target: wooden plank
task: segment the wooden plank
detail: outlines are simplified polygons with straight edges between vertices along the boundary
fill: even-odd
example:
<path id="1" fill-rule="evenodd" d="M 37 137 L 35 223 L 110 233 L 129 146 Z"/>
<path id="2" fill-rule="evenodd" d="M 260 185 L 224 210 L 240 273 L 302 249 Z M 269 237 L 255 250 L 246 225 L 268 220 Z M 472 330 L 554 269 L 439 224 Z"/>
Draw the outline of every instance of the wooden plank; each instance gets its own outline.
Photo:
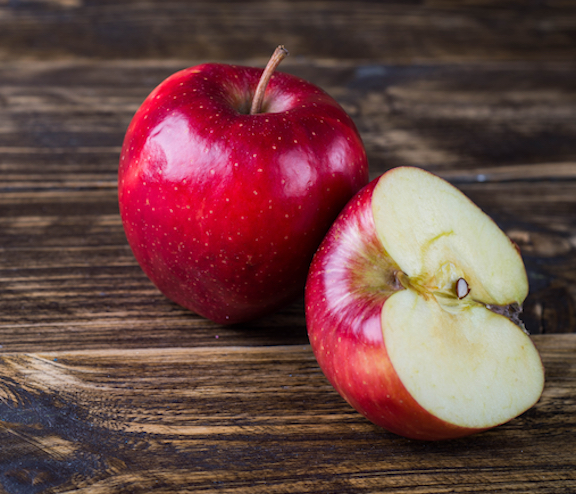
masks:
<path id="1" fill-rule="evenodd" d="M 193 327 L 200 322 L 185 322 L 188 316 L 161 296 L 139 269 L 126 243 L 117 209 L 115 190 L 24 191 L 2 194 L 0 202 L 0 230 L 2 238 L 0 249 L 0 283 L 3 293 L 0 303 L 0 320 L 8 333 L 3 335 L 0 325 L 0 344 L 22 348 L 48 345 L 47 332 L 58 332 L 58 324 L 74 329 L 76 337 L 59 336 L 70 345 L 115 344 L 119 333 L 138 339 L 138 331 L 157 342 L 168 336 L 146 321 L 168 317 L 181 319 L 178 328 Z M 459 184 L 460 188 L 477 203 L 489 212 L 522 249 L 529 272 L 532 292 L 525 309 L 531 332 L 573 332 L 575 327 L 574 305 L 576 280 L 575 226 L 572 220 L 576 197 L 575 182 L 540 182 L 522 181 L 513 184 L 498 181 Z M 103 333 L 95 335 L 93 327 L 83 325 L 95 319 L 101 321 Z M 30 329 L 15 340 L 11 335 L 19 323 Z M 297 331 L 301 331 L 304 321 L 300 312 Z M 170 332 L 174 338 L 181 338 L 180 333 Z M 195 343 L 190 334 L 184 341 Z M 289 310 L 302 310 L 300 306 Z"/>
<path id="2" fill-rule="evenodd" d="M 299 62 L 289 59 L 281 69 L 302 76 L 320 85 L 337 98 L 356 121 L 365 141 L 374 175 L 390 167 L 405 164 L 421 166 L 440 172 L 518 165 L 540 167 L 563 163 L 565 173 L 559 177 L 555 171 L 551 178 L 567 178 L 566 171 L 576 163 L 574 148 L 576 129 L 576 93 L 573 83 L 576 72 L 576 65 L 568 63 L 526 64 L 415 65 L 405 66 L 374 64 L 333 64 L 313 62 Z M 100 177 L 111 186 L 117 164 L 117 156 L 124 132 L 133 114 L 147 94 L 168 75 L 194 62 L 147 62 L 138 63 L 103 62 L 17 63 L 6 64 L 0 71 L 0 96 L 4 102 L 1 109 L 0 148 L 5 156 L 2 166 L 13 168 L 26 160 L 26 150 L 35 155 L 30 159 L 41 160 L 47 175 L 52 169 L 44 167 L 50 158 L 65 160 L 72 173 L 79 173 L 79 167 L 73 167 L 72 159 L 93 160 L 85 173 L 107 169 L 108 177 Z M 98 149 L 105 155 L 100 159 Z"/>
<path id="3" fill-rule="evenodd" d="M 547 371 L 547 384 L 541 401 L 524 415 L 492 431 L 456 441 L 429 443 L 406 440 L 371 425 L 345 403 L 325 380 L 308 346 L 178 348 L 9 354 L 0 357 L 0 472 L 5 492 L 195 492 L 344 492 L 348 493 L 391 492 L 453 493 L 524 492 L 552 493 L 569 492 L 576 484 L 576 406 L 573 398 L 576 388 L 576 335 L 535 337 Z"/>
<path id="4" fill-rule="evenodd" d="M 27 58 L 150 58 L 241 59 L 268 56 L 277 44 L 286 43 L 294 53 L 304 57 L 376 60 L 410 63 L 418 61 L 517 60 L 574 60 L 576 53 L 573 37 L 576 21 L 576 11 L 572 2 L 554 1 L 530 3 L 488 1 L 460 2 L 453 0 L 419 2 L 381 1 L 302 1 L 280 2 L 272 0 L 249 1 L 182 1 L 162 2 L 158 1 L 86 2 L 79 0 L 6 1 L 0 2 L 0 59 Z"/>
<path id="5" fill-rule="evenodd" d="M 174 306 L 157 292 L 138 268 L 126 243 L 118 213 L 116 183 L 118 157 L 125 129 L 138 105 L 158 82 L 186 65 L 183 61 L 154 61 L 130 62 L 105 61 L 11 62 L 0 67 L 0 265 L 0 343 L 6 351 L 57 350 L 64 343 L 73 349 L 106 348 L 122 345 L 133 348 L 145 341 L 160 347 L 210 345 L 215 340 L 214 326 Z M 284 69 L 313 81 L 330 91 L 354 117 L 368 149 L 372 177 L 398 164 L 422 166 L 454 182 L 497 221 L 521 247 L 528 267 L 532 292 L 526 304 L 524 317 L 532 333 L 576 332 L 576 226 L 573 219 L 576 208 L 576 91 L 574 84 L 576 65 L 564 63 L 526 64 L 415 65 L 410 67 L 376 64 L 309 62 L 288 59 Z M 306 342 L 302 304 L 297 303 L 246 332 L 255 344 L 286 344 Z M 216 328 L 227 344 L 242 344 L 242 331 Z"/>
<path id="6" fill-rule="evenodd" d="M 0 494 L 153 492 L 302 493 L 573 492 L 576 485 L 576 333 L 576 320 L 576 44 L 576 6 L 562 0 L 533 3 L 437 0 L 424 2 L 225 0 L 191 2 L 151 0 L 0 0 L 0 239 Z M 522 315 L 543 357 L 547 379 L 542 401 L 520 417 L 492 431 L 457 441 L 426 443 L 399 438 L 367 422 L 341 399 L 323 376 L 308 344 L 302 299 L 260 321 L 226 328 L 199 317 L 165 299 L 138 268 L 125 239 L 117 210 L 116 176 L 122 136 L 134 112 L 151 89 L 176 70 L 209 59 L 263 65 L 275 45 L 282 42 L 293 52 L 281 69 L 307 78 L 332 93 L 356 121 L 367 148 L 373 177 L 396 165 L 416 165 L 445 176 L 485 209 L 522 248 L 532 288 Z"/>

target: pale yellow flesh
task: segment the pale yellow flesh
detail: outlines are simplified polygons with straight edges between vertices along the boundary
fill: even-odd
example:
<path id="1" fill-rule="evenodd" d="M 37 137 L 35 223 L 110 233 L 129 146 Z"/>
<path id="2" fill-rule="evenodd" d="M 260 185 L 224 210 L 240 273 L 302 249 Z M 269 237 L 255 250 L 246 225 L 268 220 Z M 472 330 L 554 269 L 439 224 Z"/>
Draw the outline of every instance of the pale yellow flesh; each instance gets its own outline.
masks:
<path id="1" fill-rule="evenodd" d="M 524 266 L 520 256 L 508 238 L 493 221 L 455 187 L 435 176 L 416 168 L 396 168 L 386 175 L 386 179 L 379 181 L 374 193 L 372 204 L 378 235 L 386 251 L 409 277 L 433 278 L 441 270 L 451 270 L 450 262 L 457 268 L 450 278 L 454 282 L 461 276 L 466 279 L 471 289 L 471 297 L 493 305 L 503 305 L 524 300 L 528 293 L 528 283 Z"/>
<path id="2" fill-rule="evenodd" d="M 395 293 L 386 303 L 382 313 L 383 329 L 389 357 L 400 379 L 409 392 L 423 408 L 445 421 L 465 427 L 482 428 L 491 427 L 505 422 L 527 410 L 538 400 L 543 388 L 543 374 L 540 358 L 528 335 L 507 319 L 481 307 L 468 308 L 457 314 L 447 313 L 432 297 L 428 300 L 410 289 Z"/>
<path id="3" fill-rule="evenodd" d="M 402 383 L 419 404 L 434 415 L 448 422 L 465 427 L 486 428 L 508 421 L 531 407 L 541 395 L 544 382 L 543 369 L 539 355 L 528 335 L 514 323 L 488 309 L 486 305 L 521 304 L 528 293 L 528 283 L 522 259 L 513 245 L 495 223 L 454 187 L 432 175 L 414 168 L 400 168 L 394 170 L 377 184 L 372 203 L 378 236 L 388 253 L 410 280 L 410 287 L 391 296 L 385 304 L 382 313 L 382 327 L 389 357 Z M 466 279 L 470 292 L 460 300 L 455 288 L 460 278 Z"/>

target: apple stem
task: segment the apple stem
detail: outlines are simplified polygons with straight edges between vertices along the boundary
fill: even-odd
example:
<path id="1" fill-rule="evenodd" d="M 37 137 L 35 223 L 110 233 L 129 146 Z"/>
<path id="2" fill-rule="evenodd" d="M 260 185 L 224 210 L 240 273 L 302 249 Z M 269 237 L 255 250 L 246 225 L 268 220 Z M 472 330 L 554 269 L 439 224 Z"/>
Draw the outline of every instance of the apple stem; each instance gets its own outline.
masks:
<path id="1" fill-rule="evenodd" d="M 274 52 L 264 70 L 262 74 L 256 89 L 252 103 L 250 113 L 252 115 L 257 114 L 261 112 L 265 92 L 268 84 L 274 72 L 284 58 L 290 54 L 283 45 L 279 45 Z"/>

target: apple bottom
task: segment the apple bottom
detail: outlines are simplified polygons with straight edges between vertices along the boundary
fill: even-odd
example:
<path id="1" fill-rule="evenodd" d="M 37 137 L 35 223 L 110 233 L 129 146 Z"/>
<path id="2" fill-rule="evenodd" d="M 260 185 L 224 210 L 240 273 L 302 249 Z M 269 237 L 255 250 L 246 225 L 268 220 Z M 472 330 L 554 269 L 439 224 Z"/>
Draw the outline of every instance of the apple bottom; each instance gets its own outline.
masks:
<path id="1" fill-rule="evenodd" d="M 229 325 L 240 324 L 269 315 L 295 301 L 302 293 L 301 287 L 304 283 L 305 276 L 301 273 L 297 273 L 279 289 L 273 290 L 267 287 L 259 292 L 255 290 L 247 294 L 243 292 L 243 286 L 240 282 L 231 287 L 222 288 L 226 283 L 214 278 L 209 274 L 203 275 L 204 271 L 194 271 L 191 275 L 182 270 L 174 270 L 167 274 L 167 270 L 160 274 L 156 266 L 150 270 L 142 261 L 143 270 L 161 292 L 172 301 L 198 315 L 219 324 Z"/>
<path id="2" fill-rule="evenodd" d="M 373 336 L 370 342 L 360 337 L 339 338 L 333 333 L 332 353 L 328 353 L 319 344 L 317 340 L 311 339 L 313 350 L 324 373 L 337 391 L 351 406 L 373 423 L 391 432 L 411 439 L 426 440 L 453 439 L 484 431 L 490 428 L 469 428 L 451 424 L 434 416 L 417 403 L 399 379 L 390 361 L 382 338 L 374 339 L 381 331 L 381 313 L 376 313 L 364 320 L 362 324 Z"/>

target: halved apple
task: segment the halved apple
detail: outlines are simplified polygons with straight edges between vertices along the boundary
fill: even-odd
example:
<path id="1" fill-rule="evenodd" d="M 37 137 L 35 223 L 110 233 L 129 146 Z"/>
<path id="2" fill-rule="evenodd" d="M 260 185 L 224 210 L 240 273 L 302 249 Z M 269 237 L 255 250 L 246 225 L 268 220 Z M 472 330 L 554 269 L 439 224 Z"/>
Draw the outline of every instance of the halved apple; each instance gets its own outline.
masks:
<path id="1" fill-rule="evenodd" d="M 393 432 L 412 438 L 433 440 L 460 437 L 491 428 L 508 421 L 524 412 L 538 401 L 544 387 L 544 370 L 538 353 L 519 318 L 522 303 L 528 294 L 528 282 L 523 262 L 517 247 L 488 216 L 455 187 L 431 173 L 412 167 L 398 167 L 384 174 L 359 192 L 339 216 L 318 250 L 311 266 L 306 289 L 306 316 L 311 345 L 322 370 L 341 395 L 355 408 L 373 422 Z"/>

